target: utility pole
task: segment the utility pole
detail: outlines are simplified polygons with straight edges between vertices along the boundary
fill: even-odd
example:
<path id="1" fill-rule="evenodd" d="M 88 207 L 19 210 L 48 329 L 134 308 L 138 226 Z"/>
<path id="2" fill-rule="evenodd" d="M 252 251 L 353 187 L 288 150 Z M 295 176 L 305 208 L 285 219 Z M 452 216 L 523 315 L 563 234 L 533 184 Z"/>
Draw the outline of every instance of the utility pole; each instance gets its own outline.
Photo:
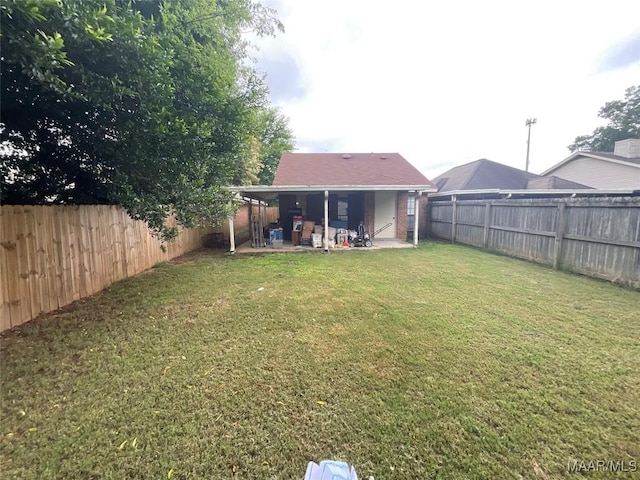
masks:
<path id="1" fill-rule="evenodd" d="M 536 118 L 528 118 L 525 123 L 525 124 L 528 128 L 527 149 L 526 156 L 526 160 L 525 171 L 529 172 L 529 158 L 530 146 L 531 130 L 531 126 L 535 124 L 536 124 L 537 120 Z"/>

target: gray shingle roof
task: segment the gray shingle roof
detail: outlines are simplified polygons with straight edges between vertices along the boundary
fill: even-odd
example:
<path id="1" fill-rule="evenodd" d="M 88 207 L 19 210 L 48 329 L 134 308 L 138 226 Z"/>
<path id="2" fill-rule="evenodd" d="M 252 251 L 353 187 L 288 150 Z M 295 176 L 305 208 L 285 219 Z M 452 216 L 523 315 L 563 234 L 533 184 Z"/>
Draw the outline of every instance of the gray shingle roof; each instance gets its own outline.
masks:
<path id="1" fill-rule="evenodd" d="M 545 177 L 486 159 L 481 159 L 453 168 L 433 179 L 440 192 L 463 190 L 501 189 L 582 189 L 591 187 L 556 177 Z"/>
<path id="2" fill-rule="evenodd" d="M 592 187 L 551 175 L 552 176 L 540 176 L 539 178 L 535 178 L 528 180 L 527 189 L 540 189 L 538 190 L 547 189 L 590 189 Z"/>
<path id="3" fill-rule="evenodd" d="M 460 190 L 493 189 L 497 188 L 506 189 L 525 189 L 530 178 L 538 178 L 538 175 L 485 159 L 480 159 L 475 161 L 453 168 L 433 179 L 440 191 L 438 192 Z"/>

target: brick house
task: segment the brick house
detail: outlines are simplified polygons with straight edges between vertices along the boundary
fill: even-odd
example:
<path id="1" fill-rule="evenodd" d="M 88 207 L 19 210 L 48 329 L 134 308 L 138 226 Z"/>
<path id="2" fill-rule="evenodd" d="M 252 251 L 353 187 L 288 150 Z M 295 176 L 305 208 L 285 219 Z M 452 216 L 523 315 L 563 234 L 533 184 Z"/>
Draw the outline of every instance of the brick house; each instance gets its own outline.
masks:
<path id="1" fill-rule="evenodd" d="M 355 230 L 362 221 L 370 234 L 377 231 L 376 238 L 418 242 L 419 238 L 425 235 L 426 227 L 426 193 L 437 192 L 436 186 L 398 153 L 283 153 L 271 186 L 256 185 L 252 186 L 230 187 L 243 197 L 266 201 L 277 199 L 285 242 L 292 239 L 292 215 L 302 215 L 305 219 L 320 224 Z"/>

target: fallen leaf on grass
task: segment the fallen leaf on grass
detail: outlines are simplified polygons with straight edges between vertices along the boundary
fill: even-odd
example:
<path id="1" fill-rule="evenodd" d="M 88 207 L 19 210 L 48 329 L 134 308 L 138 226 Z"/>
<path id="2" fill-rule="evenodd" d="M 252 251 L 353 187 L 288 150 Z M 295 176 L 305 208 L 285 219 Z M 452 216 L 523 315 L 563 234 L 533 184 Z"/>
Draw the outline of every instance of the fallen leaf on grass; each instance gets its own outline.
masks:
<path id="1" fill-rule="evenodd" d="M 164 376 L 171 367 L 170 366 L 166 366 L 163 371 L 163 374 Z"/>
<path id="2" fill-rule="evenodd" d="M 122 450 L 128 441 L 126 440 L 122 442 L 118 447 L 119 450 Z"/>
<path id="3" fill-rule="evenodd" d="M 317 400 L 317 404 L 321 406 L 325 405 L 325 402 L 321 400 Z"/>
<path id="4" fill-rule="evenodd" d="M 173 469 L 170 469 L 167 474 L 167 478 L 170 479 L 172 478 L 173 474 Z"/>

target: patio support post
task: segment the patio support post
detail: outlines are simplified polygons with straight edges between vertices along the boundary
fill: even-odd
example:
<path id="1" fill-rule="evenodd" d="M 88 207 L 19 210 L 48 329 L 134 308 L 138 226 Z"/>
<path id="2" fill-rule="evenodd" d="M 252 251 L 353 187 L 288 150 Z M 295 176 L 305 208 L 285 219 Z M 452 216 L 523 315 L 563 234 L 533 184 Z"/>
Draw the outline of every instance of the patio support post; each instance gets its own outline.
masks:
<path id="1" fill-rule="evenodd" d="M 329 228 L 328 222 L 329 224 L 328 205 L 329 194 L 328 190 L 325 190 L 324 195 L 324 235 L 325 239 L 324 240 L 324 244 L 325 252 L 329 252 L 329 233 L 328 226 Z"/>
<path id="2" fill-rule="evenodd" d="M 419 239 L 419 222 L 420 202 L 420 198 L 423 192 L 419 191 L 415 191 L 414 219 L 413 242 L 414 246 L 417 247 Z"/>
<path id="3" fill-rule="evenodd" d="M 235 253 L 235 242 L 234 221 L 234 217 L 233 215 L 229 215 L 228 220 L 229 227 L 230 247 L 230 253 Z M 232 200 L 229 200 L 228 205 L 230 212 L 231 212 L 233 207 L 233 203 Z"/>
<path id="4" fill-rule="evenodd" d="M 259 233 L 258 231 L 258 236 L 257 243 L 258 247 L 263 247 L 265 246 L 263 234 L 263 233 L 260 232 L 264 232 L 265 216 L 263 212 L 262 200 L 259 200 L 258 207 L 258 224 L 260 229 L 262 229 Z M 262 240 L 262 242 L 259 241 Z"/>

